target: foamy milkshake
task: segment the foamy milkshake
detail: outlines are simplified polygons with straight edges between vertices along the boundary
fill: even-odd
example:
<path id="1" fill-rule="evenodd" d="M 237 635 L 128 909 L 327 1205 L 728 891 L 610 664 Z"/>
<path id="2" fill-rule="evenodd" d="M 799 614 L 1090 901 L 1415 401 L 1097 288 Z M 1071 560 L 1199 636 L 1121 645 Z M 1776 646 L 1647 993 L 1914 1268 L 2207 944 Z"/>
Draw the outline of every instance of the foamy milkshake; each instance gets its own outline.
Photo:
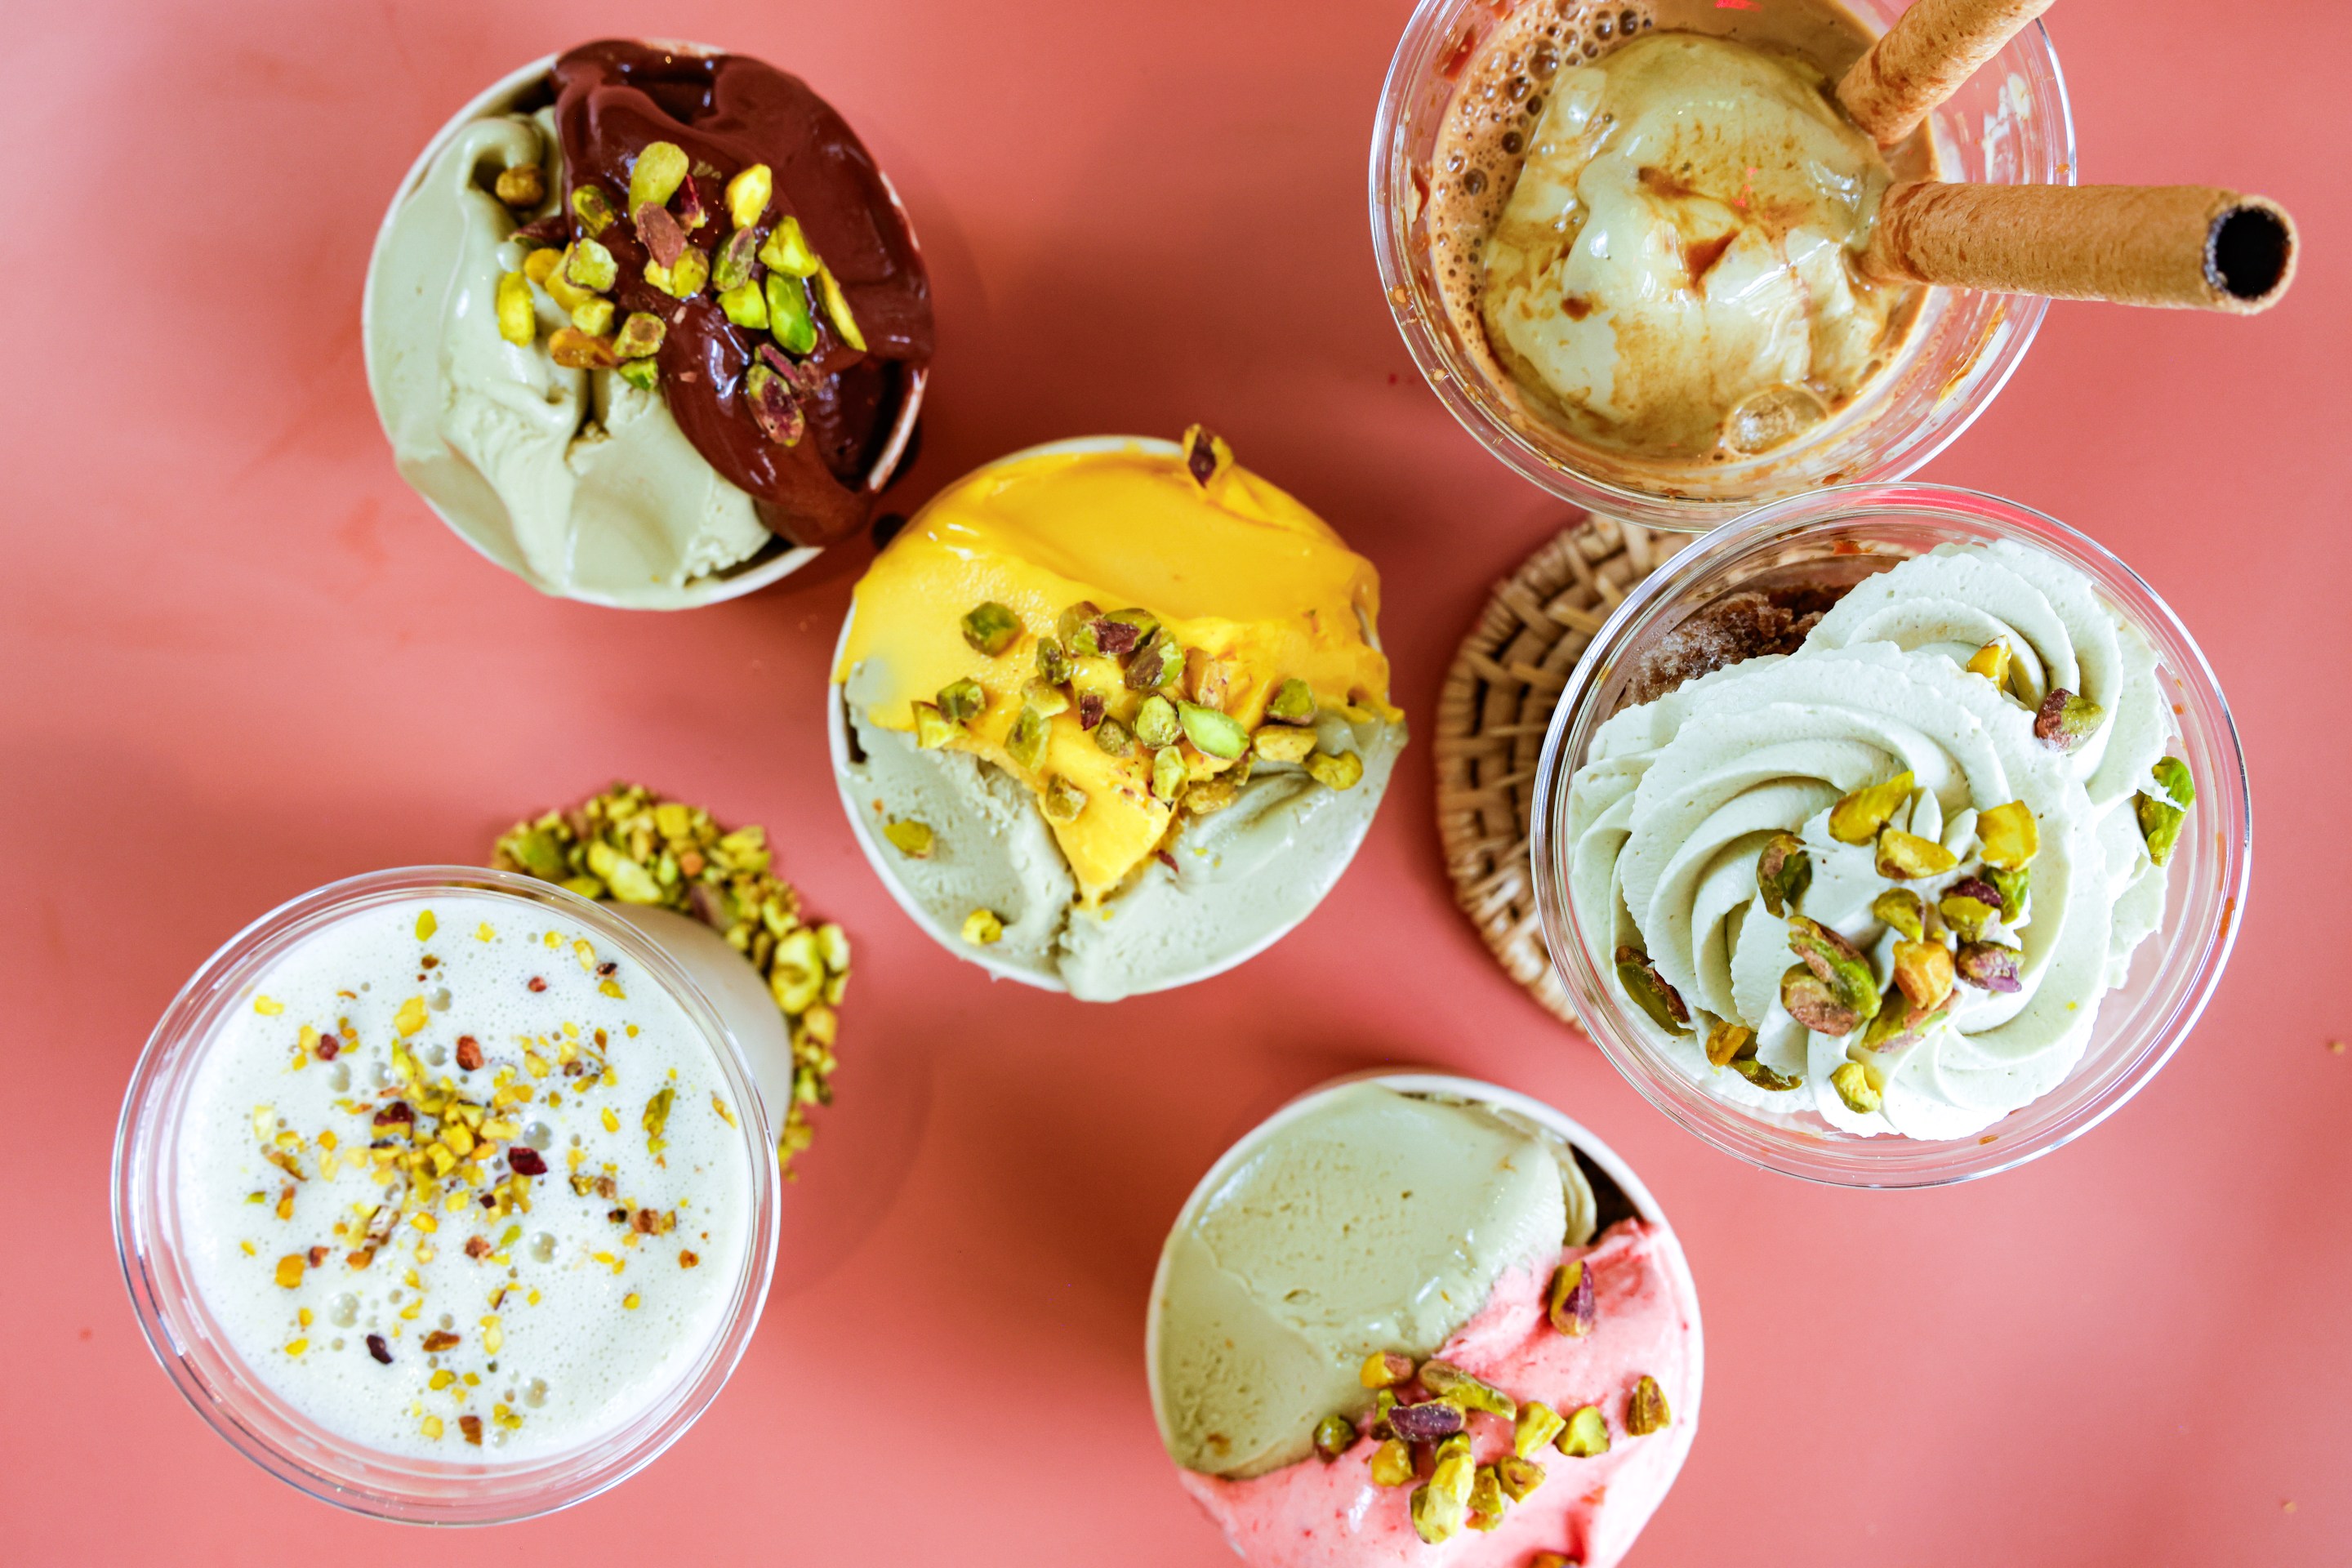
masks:
<path id="1" fill-rule="evenodd" d="M 769 1258 L 765 1118 L 755 1089 L 708 1006 L 656 953 L 575 900 L 449 886 L 378 898 L 326 917 L 213 990 L 214 1016 L 182 1065 L 167 1135 L 150 1144 L 153 1188 L 190 1311 L 237 1373 L 327 1443 L 395 1462 L 530 1467 L 615 1442 L 696 1381 L 742 1315 L 746 1269 Z"/>

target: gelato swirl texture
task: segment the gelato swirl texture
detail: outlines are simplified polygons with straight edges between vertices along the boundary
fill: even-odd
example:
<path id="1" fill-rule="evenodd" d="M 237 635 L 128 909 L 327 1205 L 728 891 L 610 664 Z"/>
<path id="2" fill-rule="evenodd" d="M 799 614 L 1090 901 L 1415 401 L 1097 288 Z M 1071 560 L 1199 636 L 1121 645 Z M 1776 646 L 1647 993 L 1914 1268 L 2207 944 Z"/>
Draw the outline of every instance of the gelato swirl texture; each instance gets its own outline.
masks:
<path id="1" fill-rule="evenodd" d="M 2147 641 L 2100 604 L 2081 574 L 2042 551 L 2002 543 L 1940 549 L 1864 581 L 1831 609 L 1794 655 L 1751 658 L 1708 674 L 1602 723 L 1570 787 L 1570 892 L 1591 943 L 1635 952 L 1686 1012 L 1683 1020 L 1655 1013 L 1674 1063 L 1721 1098 L 1769 1117 L 1812 1111 L 1844 1131 L 1940 1139 L 1972 1135 L 2057 1086 L 2084 1054 L 2104 994 L 2127 973 L 2133 951 L 2160 923 L 2165 887 L 2135 815 L 2170 731 Z M 1814 923 L 1843 939 L 1870 969 L 1857 1025 L 1896 1022 L 1911 998 L 1897 961 L 1957 935 L 1960 982 L 1918 1005 L 1915 1027 L 1830 1031 L 1792 1016 L 1787 984 Z M 1767 850 L 1801 853 L 1807 877 L 1785 902 L 1767 891 L 1759 867 Z M 1874 784 L 1900 795 L 1856 839 L 1843 805 Z M 2030 814 L 2030 868 L 1995 838 Z M 1891 835 L 1912 863 L 1889 864 Z M 1745 1030 L 1745 1059 L 1728 1060 Z"/>

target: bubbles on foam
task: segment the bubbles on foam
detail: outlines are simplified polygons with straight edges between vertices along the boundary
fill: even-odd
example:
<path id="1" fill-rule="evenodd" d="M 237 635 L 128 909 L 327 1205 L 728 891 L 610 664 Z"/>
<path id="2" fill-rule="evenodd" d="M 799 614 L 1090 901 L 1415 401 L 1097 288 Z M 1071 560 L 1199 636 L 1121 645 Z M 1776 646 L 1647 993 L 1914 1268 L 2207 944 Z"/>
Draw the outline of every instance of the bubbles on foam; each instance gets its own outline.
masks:
<path id="1" fill-rule="evenodd" d="M 1649 2 L 1629 6 L 1621 0 L 1550 0 L 1525 6 L 1499 21 L 1465 67 L 1438 138 L 1423 222 L 1443 303 L 1463 342 L 1485 352 L 1476 296 L 1483 279 L 1482 254 L 1486 241 L 1517 181 L 1524 156 L 1550 97 L 1550 84 L 1561 69 L 1597 58 L 1609 48 L 1655 26 Z"/>

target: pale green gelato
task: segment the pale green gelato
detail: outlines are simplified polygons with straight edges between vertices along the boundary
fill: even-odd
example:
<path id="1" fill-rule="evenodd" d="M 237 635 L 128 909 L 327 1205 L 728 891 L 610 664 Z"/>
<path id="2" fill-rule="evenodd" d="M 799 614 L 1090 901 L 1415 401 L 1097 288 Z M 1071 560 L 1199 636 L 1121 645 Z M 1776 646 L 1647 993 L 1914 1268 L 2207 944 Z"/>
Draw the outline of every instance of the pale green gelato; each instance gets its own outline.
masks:
<path id="1" fill-rule="evenodd" d="M 1324 1094 L 1309 1110 L 1258 1137 L 1168 1242 L 1158 1340 L 1159 1420 L 1170 1455 L 1189 1469 L 1231 1477 L 1254 1476 L 1304 1458 L 1323 1416 L 1360 1413 L 1372 1400 L 1358 1375 L 1365 1358 L 1383 1350 L 1425 1358 L 1485 1305 L 1501 1277 L 1589 1239 L 1594 1226 L 1594 1197 L 1564 1145 L 1502 1111 L 1404 1095 L 1368 1082 Z"/>

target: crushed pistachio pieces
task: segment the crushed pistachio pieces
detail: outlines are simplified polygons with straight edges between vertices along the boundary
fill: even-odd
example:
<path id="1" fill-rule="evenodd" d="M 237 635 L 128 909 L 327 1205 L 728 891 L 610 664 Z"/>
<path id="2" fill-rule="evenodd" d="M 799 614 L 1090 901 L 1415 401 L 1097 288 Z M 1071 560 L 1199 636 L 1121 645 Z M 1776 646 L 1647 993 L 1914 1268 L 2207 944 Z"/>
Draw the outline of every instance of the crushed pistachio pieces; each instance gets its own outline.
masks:
<path id="1" fill-rule="evenodd" d="M 516 826 L 498 840 L 493 863 L 500 869 L 523 872 L 592 898 L 610 897 L 688 914 L 713 929 L 767 980 L 788 1025 L 794 1078 L 778 1142 L 779 1163 L 789 1179 L 793 1157 L 813 1142 L 808 1108 L 830 1103 L 839 1006 L 849 981 L 849 940 L 837 925 L 804 923 L 798 893 L 772 871 L 772 853 L 764 828 L 755 825 L 725 831 L 704 809 L 665 800 L 639 785 L 618 784 L 571 812 L 552 812 Z"/>

